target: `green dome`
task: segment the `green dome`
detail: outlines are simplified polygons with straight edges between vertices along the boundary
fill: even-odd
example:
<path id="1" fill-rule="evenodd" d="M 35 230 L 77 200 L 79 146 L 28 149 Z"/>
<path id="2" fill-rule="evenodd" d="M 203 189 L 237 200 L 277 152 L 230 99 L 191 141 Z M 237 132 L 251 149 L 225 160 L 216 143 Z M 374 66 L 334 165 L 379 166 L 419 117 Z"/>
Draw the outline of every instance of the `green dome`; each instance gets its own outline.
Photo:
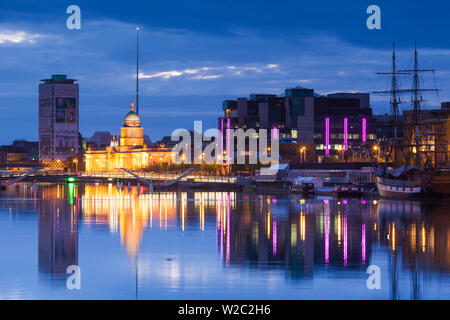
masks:
<path id="1" fill-rule="evenodd" d="M 125 117 L 124 122 L 124 126 L 133 127 L 141 126 L 140 125 L 140 119 L 138 115 L 133 111 L 129 111 Z"/>

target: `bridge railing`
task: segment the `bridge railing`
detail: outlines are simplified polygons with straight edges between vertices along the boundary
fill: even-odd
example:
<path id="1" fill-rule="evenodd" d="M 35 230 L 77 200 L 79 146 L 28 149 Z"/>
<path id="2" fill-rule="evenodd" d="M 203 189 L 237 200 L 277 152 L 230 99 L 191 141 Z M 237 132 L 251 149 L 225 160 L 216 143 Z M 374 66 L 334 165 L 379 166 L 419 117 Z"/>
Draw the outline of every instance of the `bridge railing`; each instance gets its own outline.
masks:
<path id="1" fill-rule="evenodd" d="M 192 175 L 181 178 L 180 181 L 188 181 L 210 183 L 236 183 L 236 177 L 225 176 L 203 175 Z M 139 172 L 133 172 L 138 175 L 144 179 L 151 180 L 168 181 L 173 180 L 179 177 L 181 173 L 161 173 Z M 130 174 L 123 172 L 100 172 L 97 171 L 93 172 L 85 172 L 81 173 L 81 176 L 86 177 L 111 178 L 133 178 Z"/>
<path id="2" fill-rule="evenodd" d="M 180 181 L 188 181 L 208 183 L 234 183 L 237 181 L 237 177 L 227 176 L 204 175 L 191 175 L 181 178 Z M 162 181 L 168 181 L 173 180 L 179 177 L 181 173 L 162 173 L 140 172 L 136 171 L 135 173 L 144 179 Z M 119 178 L 133 178 L 130 174 L 123 172 L 103 172 L 97 171 L 95 172 L 80 172 L 80 176 L 85 177 L 112 178 L 112 179 Z M 0 172 L 0 178 L 6 178 L 8 179 L 20 177 L 25 173 L 22 172 Z M 69 173 L 55 172 L 43 172 L 33 173 L 28 176 L 59 176 L 63 174 L 67 174 Z"/>

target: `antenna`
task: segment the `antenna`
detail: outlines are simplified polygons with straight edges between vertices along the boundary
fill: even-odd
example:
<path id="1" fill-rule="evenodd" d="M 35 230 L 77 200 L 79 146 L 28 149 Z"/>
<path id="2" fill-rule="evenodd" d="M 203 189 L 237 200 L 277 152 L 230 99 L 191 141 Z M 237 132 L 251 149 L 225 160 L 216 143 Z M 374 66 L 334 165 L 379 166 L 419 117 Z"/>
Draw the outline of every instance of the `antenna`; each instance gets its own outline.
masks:
<path id="1" fill-rule="evenodd" d="M 136 27 L 136 112 L 139 116 L 139 27 Z"/>

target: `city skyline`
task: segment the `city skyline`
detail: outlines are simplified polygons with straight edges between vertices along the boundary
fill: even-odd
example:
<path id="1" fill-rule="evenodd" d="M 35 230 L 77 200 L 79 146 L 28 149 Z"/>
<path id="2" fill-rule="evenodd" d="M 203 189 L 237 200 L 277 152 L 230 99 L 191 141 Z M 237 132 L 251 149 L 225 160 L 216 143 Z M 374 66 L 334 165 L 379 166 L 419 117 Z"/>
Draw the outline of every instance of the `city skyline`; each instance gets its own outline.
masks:
<path id="1" fill-rule="evenodd" d="M 433 35 L 433 27 L 445 28 L 449 22 L 439 17 L 449 5 L 442 4 L 442 13 L 433 11 L 433 21 L 424 14 L 431 9 L 418 4 L 409 8 L 403 0 L 394 5 L 380 0 L 383 20 L 382 30 L 369 31 L 365 26 L 367 2 L 342 9 L 331 1 L 304 5 L 287 2 L 283 5 L 248 3 L 217 4 L 217 10 L 201 10 L 202 0 L 190 6 L 181 4 L 164 19 L 157 14 L 167 9 L 167 4 L 149 4 L 136 11 L 134 3 L 124 7 L 113 4 L 99 8 L 103 2 L 94 5 L 80 0 L 82 30 L 67 30 L 65 21 L 68 16 L 65 12 L 66 6 L 52 1 L 38 14 L 32 13 L 37 2 L 32 1 L 27 5 L 12 4 L 6 9 L 1 9 L 0 38 L 2 73 L 8 81 L 0 83 L 0 107 L 3 113 L 0 125 L 4 130 L 0 144 L 6 144 L 18 139 L 37 140 L 38 96 L 37 86 L 40 80 L 54 74 L 65 74 L 80 81 L 80 133 L 89 138 L 97 130 L 116 133 L 129 102 L 135 96 L 135 27 L 140 25 L 141 67 L 140 95 L 141 115 L 144 131 L 154 142 L 179 127 L 191 129 L 195 120 L 203 120 L 205 127 L 215 128 L 215 119 L 220 115 L 222 100 L 248 96 L 252 93 L 282 94 L 285 88 L 299 85 L 314 89 L 319 93 L 358 91 L 367 92 L 385 87 L 385 80 L 376 76 L 375 72 L 389 70 L 392 41 L 396 40 L 400 66 L 411 65 L 413 41 L 418 40 L 420 58 L 423 65 L 437 69 L 436 81 L 440 90 L 439 101 L 428 101 L 430 108 L 450 98 L 448 87 L 450 66 L 446 59 L 450 54 L 450 42 Z M 373 107 L 376 114 L 389 112 L 388 98 L 372 96 Z M 426 25 L 416 26 L 410 22 L 419 17 L 419 10 L 427 21 Z M 294 10 L 285 10 L 290 6 L 297 9 L 299 20 L 292 19 Z M 270 20 L 271 15 L 284 13 L 286 18 Z M 252 10 L 262 14 L 240 19 Z M 24 125 L 19 137 L 15 129 L 19 122 Z M 229 14 L 229 19 L 217 19 L 218 13 Z"/>

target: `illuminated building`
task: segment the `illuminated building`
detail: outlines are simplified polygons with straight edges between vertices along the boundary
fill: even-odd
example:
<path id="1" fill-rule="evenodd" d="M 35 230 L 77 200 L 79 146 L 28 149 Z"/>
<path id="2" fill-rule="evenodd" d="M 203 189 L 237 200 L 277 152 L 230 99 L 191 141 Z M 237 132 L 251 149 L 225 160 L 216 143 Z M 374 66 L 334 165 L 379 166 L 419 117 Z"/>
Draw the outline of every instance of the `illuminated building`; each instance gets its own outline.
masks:
<path id="1" fill-rule="evenodd" d="M 145 168 L 152 165 L 171 164 L 171 148 L 150 148 L 144 143 L 143 128 L 141 125 L 140 118 L 134 110 L 134 105 L 132 100 L 130 110 L 125 117 L 119 141 L 113 139 L 110 145 L 101 150 L 94 150 L 88 149 L 85 154 L 86 166 L 86 171 L 111 171 L 122 168 L 133 170 Z"/>
<path id="2" fill-rule="evenodd" d="M 217 128 L 223 132 L 227 129 L 266 129 L 279 128 L 280 155 L 284 162 L 297 162 L 301 158 L 306 158 L 304 162 L 310 162 L 323 161 L 327 158 L 334 160 L 358 161 L 367 160 L 364 156 L 352 157 L 349 148 L 356 152 L 365 144 L 373 144 L 376 140 L 376 123 L 372 115 L 372 110 L 370 106 L 370 95 L 366 93 L 334 93 L 322 96 L 309 89 L 299 87 L 286 89 L 284 96 L 279 96 L 267 94 L 252 94 L 249 99 L 240 97 L 236 100 L 225 100 L 222 107 L 225 115 L 218 118 Z M 303 157 L 299 152 L 300 146 L 306 146 L 307 156 Z"/>
<path id="3" fill-rule="evenodd" d="M 79 98 L 79 85 L 75 83 L 75 79 L 67 79 L 67 75 L 52 75 L 51 79 L 44 79 L 39 86 L 39 160 L 58 160 L 65 161 L 78 155 Z"/>
<path id="4" fill-rule="evenodd" d="M 430 163 L 437 165 L 444 165 L 448 164 L 450 160 L 449 156 L 450 152 L 450 110 L 443 104 L 441 109 L 427 110 L 421 110 L 419 113 L 419 119 L 416 127 L 416 125 L 412 110 L 404 111 L 403 114 L 403 127 L 404 137 L 408 145 L 413 146 L 416 144 L 416 129 L 417 127 L 417 143 L 419 146 L 421 154 L 425 156 L 420 158 L 423 164 Z"/>

